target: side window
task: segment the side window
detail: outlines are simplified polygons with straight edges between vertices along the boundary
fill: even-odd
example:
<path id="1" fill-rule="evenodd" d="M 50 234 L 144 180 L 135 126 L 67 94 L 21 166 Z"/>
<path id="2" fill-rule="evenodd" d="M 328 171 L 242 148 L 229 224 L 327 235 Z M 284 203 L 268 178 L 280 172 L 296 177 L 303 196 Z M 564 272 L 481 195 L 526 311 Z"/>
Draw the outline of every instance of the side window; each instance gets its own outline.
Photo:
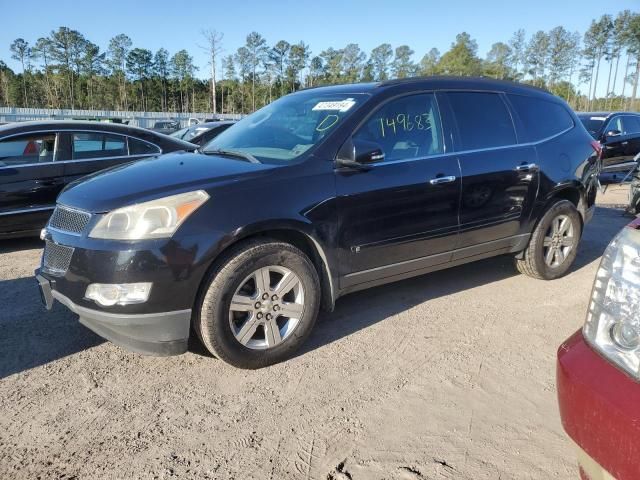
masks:
<path id="1" fill-rule="evenodd" d="M 605 130 L 605 133 L 610 132 L 608 131 L 616 130 L 620 132 L 622 134 L 624 134 L 624 127 L 622 122 L 622 118 L 621 116 L 618 116 L 611 118 Z"/>
<path id="2" fill-rule="evenodd" d="M 160 153 L 160 149 L 157 146 L 142 140 L 131 137 L 128 137 L 129 155 L 139 155 L 156 154 Z"/>
<path id="3" fill-rule="evenodd" d="M 622 131 L 624 135 L 628 135 L 633 134 L 640 133 L 640 121 L 638 117 L 630 116 L 623 116 L 622 119 L 623 130 Z"/>
<path id="4" fill-rule="evenodd" d="M 385 161 L 403 160 L 413 158 L 419 158 L 444 152 L 443 151 L 441 123 L 434 94 L 416 94 L 389 101 L 377 110 L 353 136 L 355 138 L 379 143 L 385 154 Z"/>
<path id="5" fill-rule="evenodd" d="M 573 127 L 574 123 L 570 114 L 561 104 L 533 97 L 521 95 L 508 94 L 508 98 L 515 110 L 522 123 L 525 130 L 523 140 L 526 142 L 535 142 L 555 135 Z"/>
<path id="6" fill-rule="evenodd" d="M 87 159 L 95 159 L 105 157 L 125 156 L 128 154 L 126 142 L 126 137 L 118 135 L 113 135 L 96 132 L 89 132 L 85 133 L 72 133 L 72 160 Z"/>
<path id="7" fill-rule="evenodd" d="M 516 136 L 511 117 L 503 100 L 498 94 L 481 92 L 448 92 L 447 96 L 455 116 L 461 144 L 457 146 L 457 150 L 470 150 L 512 145 L 516 143 Z"/>
<path id="8" fill-rule="evenodd" d="M 16 166 L 30 164 L 49 162 L 54 161 L 55 145 L 56 136 L 53 132 L 43 134 L 34 134 L 15 137 L 0 141 L 0 167 L 5 166 Z"/>

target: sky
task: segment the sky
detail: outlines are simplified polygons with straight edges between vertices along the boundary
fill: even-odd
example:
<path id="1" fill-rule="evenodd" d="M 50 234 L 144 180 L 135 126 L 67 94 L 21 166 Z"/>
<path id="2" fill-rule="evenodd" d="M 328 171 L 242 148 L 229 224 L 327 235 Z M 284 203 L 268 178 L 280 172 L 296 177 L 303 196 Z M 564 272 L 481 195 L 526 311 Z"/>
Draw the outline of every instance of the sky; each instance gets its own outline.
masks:
<path id="1" fill-rule="evenodd" d="M 617 0 L 613 2 L 598 0 L 450 0 L 446 1 L 418 0 L 294 0 L 199 0 L 195 1 L 163 0 L 112 0 L 106 1 L 84 0 L 0 0 L 0 58 L 15 70 L 19 70 L 18 64 L 10 58 L 9 44 L 20 36 L 32 44 L 40 37 L 63 25 L 77 30 L 105 50 L 111 37 L 123 32 L 133 40 L 133 46 L 155 50 L 164 46 L 171 54 L 184 48 L 191 54 L 202 78 L 208 74 L 206 53 L 197 45 L 204 45 L 202 30 L 214 29 L 224 34 L 223 42 L 224 56 L 233 53 L 244 44 L 246 35 L 252 31 L 260 32 L 271 46 L 282 39 L 294 44 L 302 39 L 316 55 L 328 47 L 340 48 L 349 43 L 357 43 L 367 53 L 380 43 L 390 43 L 393 47 L 406 43 L 415 50 L 414 60 L 418 61 L 434 46 L 442 53 L 448 49 L 458 33 L 466 31 L 478 42 L 480 56 L 484 57 L 494 42 L 508 41 L 516 29 L 524 28 L 528 35 L 560 25 L 571 31 L 584 32 L 592 20 L 605 13 L 614 15 L 625 9 L 640 11 L 640 0 Z"/>

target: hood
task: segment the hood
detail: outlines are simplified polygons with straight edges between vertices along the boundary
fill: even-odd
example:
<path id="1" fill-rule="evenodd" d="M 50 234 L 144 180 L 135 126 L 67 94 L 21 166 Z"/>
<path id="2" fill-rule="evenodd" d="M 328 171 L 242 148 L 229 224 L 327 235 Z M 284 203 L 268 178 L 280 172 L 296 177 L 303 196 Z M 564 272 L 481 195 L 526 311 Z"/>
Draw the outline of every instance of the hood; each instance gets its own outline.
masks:
<path id="1" fill-rule="evenodd" d="M 58 197 L 58 203 L 96 213 L 101 213 L 125 206 L 183 192 L 214 187 L 243 178 L 266 174 L 276 166 L 268 164 L 258 164 L 232 158 L 198 153 L 175 152 L 122 165 L 90 175 L 70 184 Z"/>

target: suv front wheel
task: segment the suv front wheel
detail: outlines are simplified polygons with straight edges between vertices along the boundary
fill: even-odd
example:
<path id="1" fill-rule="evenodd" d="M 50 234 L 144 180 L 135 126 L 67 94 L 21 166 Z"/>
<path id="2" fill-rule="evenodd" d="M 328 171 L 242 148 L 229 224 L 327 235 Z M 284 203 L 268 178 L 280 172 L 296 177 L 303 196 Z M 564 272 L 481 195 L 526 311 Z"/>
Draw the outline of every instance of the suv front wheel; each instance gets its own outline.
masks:
<path id="1" fill-rule="evenodd" d="M 200 339 L 209 352 L 227 363 L 240 368 L 254 369 L 277 363 L 290 358 L 310 334 L 318 314 L 320 285 L 316 269 L 306 255 L 297 248 L 289 244 L 271 240 L 264 241 L 253 240 L 234 248 L 220 260 L 208 275 L 194 322 L 194 328 Z"/>
<path id="2" fill-rule="evenodd" d="M 549 280 L 558 278 L 566 274 L 575 259 L 582 231 L 582 224 L 579 213 L 574 205 L 570 201 L 560 200 L 550 207 L 540 221 L 532 234 L 530 241 L 521 258 L 516 258 L 515 263 L 518 271 L 534 278 Z"/>

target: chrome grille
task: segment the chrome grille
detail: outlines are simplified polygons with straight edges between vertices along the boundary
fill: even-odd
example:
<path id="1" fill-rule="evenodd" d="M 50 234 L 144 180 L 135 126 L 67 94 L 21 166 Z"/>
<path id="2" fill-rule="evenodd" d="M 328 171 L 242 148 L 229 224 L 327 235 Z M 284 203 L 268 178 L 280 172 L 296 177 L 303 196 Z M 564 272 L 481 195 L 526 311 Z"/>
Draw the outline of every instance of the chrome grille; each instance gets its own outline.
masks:
<path id="1" fill-rule="evenodd" d="M 57 205 L 49 221 L 49 225 L 50 227 L 58 230 L 75 234 L 81 234 L 87 226 L 91 218 L 91 213 L 73 209 L 63 206 Z"/>
<path id="2" fill-rule="evenodd" d="M 43 257 L 43 270 L 51 275 L 62 276 L 66 273 L 69 267 L 74 250 L 74 248 L 57 244 L 49 240 L 46 239 Z"/>

